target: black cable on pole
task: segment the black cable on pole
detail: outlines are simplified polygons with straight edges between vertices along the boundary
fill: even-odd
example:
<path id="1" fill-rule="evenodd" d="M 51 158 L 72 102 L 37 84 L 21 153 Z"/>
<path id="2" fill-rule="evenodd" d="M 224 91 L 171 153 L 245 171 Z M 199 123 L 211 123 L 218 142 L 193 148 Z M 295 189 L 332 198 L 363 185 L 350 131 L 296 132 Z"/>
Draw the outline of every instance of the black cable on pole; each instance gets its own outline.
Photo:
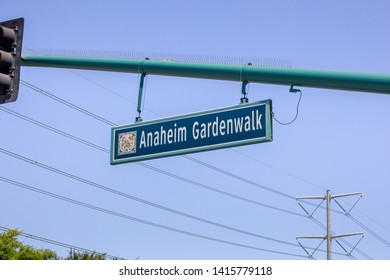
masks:
<path id="1" fill-rule="evenodd" d="M 275 121 L 280 124 L 285 126 L 288 125 L 293 124 L 291 123 L 295 122 L 298 117 L 299 111 L 299 106 L 302 98 L 302 94 L 301 90 L 297 89 L 293 89 L 293 87 L 291 87 L 290 90 L 290 92 L 299 92 L 300 94 L 298 102 L 296 108 L 296 114 L 294 118 L 291 121 L 287 122 L 282 122 L 277 119 L 276 118 L 273 112 L 272 115 L 272 116 Z"/>

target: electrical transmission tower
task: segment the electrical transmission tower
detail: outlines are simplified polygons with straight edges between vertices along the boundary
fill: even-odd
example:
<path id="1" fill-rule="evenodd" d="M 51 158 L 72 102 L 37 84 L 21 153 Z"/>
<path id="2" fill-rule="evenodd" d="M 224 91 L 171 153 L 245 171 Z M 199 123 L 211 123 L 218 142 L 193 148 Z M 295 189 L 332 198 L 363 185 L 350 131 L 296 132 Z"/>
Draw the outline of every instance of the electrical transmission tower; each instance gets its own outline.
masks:
<path id="1" fill-rule="evenodd" d="M 356 233 L 338 234 L 332 234 L 331 213 L 331 201 L 334 200 L 343 211 L 345 215 L 349 215 L 350 212 L 355 206 L 362 196 L 362 193 L 359 192 L 335 195 L 331 195 L 330 190 L 327 190 L 325 196 L 318 196 L 298 197 L 296 201 L 303 200 L 313 200 L 320 199 L 321 201 L 320 203 L 311 214 L 298 202 L 299 206 L 304 210 L 308 217 L 312 219 L 313 215 L 320 206 L 322 202 L 326 200 L 326 219 L 327 223 L 326 228 L 326 235 L 322 236 L 303 236 L 297 237 L 297 241 L 303 249 L 309 256 L 309 258 L 313 258 L 313 255 L 322 243 L 323 241 L 327 240 L 327 260 L 332 260 L 332 241 L 335 240 L 347 254 L 347 256 L 351 256 L 352 251 L 357 247 L 361 240 L 365 236 L 360 232 Z M 347 237 L 361 235 L 360 239 L 349 253 L 337 240 L 337 238 Z M 360 195 L 359 199 L 355 203 L 347 212 L 336 199 L 342 197 L 353 196 L 356 195 Z M 299 239 L 322 239 L 321 242 L 311 255 L 305 248 L 299 241 Z"/>

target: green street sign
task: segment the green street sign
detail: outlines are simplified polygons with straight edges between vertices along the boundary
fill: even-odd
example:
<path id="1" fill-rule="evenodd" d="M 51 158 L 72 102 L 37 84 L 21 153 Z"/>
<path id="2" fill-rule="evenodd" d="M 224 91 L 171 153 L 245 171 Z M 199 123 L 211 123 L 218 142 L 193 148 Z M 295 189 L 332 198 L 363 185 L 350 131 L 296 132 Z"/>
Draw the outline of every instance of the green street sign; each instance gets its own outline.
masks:
<path id="1" fill-rule="evenodd" d="M 242 104 L 235 106 L 211 110 L 167 118 L 150 121 L 141 122 L 112 128 L 111 135 L 111 164 L 115 164 L 145 160 L 204 151 L 251 144 L 272 141 L 272 100 L 266 100 L 258 102 Z"/>

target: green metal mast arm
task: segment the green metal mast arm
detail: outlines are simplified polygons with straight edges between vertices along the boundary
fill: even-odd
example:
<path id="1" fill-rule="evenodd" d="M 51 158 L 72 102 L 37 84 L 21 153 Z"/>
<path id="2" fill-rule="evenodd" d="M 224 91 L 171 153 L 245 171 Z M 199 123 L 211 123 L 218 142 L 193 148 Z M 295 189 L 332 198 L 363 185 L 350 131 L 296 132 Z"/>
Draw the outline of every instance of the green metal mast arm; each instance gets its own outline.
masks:
<path id="1" fill-rule="evenodd" d="M 271 84 L 292 86 L 293 85 L 304 87 L 367 92 L 390 94 L 390 75 L 384 74 L 378 74 L 332 71 L 293 69 L 260 67 L 245 65 L 226 65 L 164 61 L 142 60 L 114 59 L 83 57 L 38 56 L 24 56 L 22 59 L 22 66 L 49 67 L 94 70 L 133 73 L 183 77 L 198 78 L 222 80 Z"/>

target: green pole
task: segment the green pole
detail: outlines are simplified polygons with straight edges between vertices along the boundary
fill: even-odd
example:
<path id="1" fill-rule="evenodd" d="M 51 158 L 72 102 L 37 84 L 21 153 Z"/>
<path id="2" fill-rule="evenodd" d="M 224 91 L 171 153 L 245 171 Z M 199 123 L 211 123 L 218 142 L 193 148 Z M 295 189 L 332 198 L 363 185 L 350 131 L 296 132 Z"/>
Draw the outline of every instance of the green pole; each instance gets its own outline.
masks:
<path id="1" fill-rule="evenodd" d="M 243 82 L 262 83 L 269 84 L 318 88 L 340 90 L 355 91 L 375 93 L 390 94 L 390 75 L 386 74 L 357 73 L 353 72 L 331 71 L 297 69 L 271 68 L 243 65 L 222 65 L 198 63 L 192 63 L 165 61 L 141 60 L 117 59 L 82 57 L 38 56 L 22 56 L 22 66 L 47 67 L 66 68 L 92 70 L 108 71 L 169 76 L 211 79 Z"/>

